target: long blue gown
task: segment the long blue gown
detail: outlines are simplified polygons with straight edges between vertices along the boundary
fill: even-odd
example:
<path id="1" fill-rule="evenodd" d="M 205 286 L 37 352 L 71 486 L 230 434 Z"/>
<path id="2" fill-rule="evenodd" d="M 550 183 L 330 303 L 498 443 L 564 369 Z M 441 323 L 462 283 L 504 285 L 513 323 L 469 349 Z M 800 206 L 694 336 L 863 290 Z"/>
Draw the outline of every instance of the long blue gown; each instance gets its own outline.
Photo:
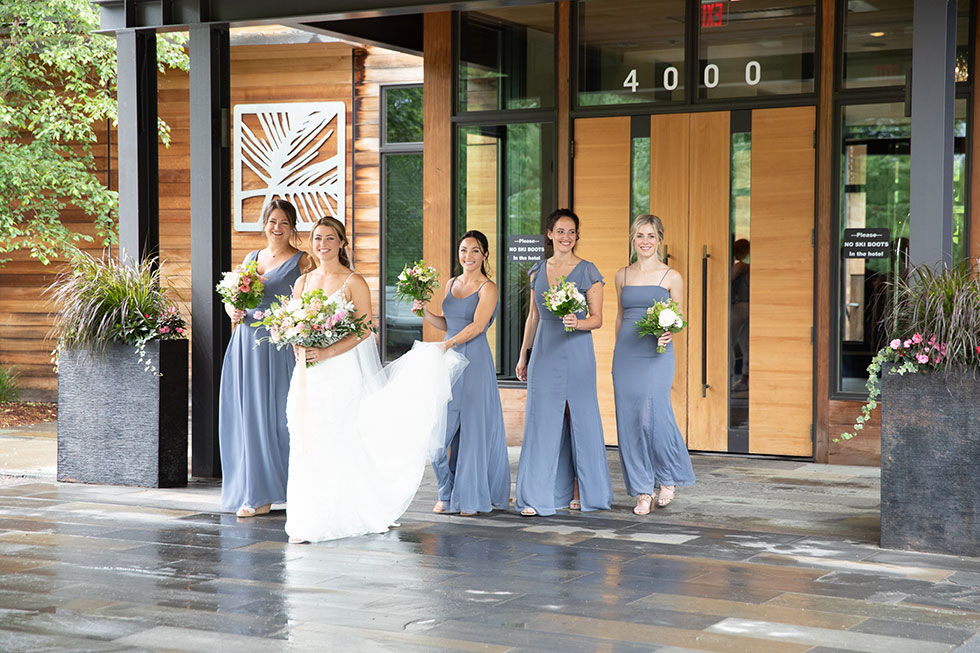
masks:
<path id="1" fill-rule="evenodd" d="M 477 513 L 509 508 L 510 474 L 504 425 L 495 367 L 485 332 L 493 321 L 492 317 L 486 329 L 479 335 L 457 346 L 456 350 L 468 359 L 469 363 L 452 387 L 452 399 L 448 406 L 447 432 L 444 449 L 433 457 L 433 468 L 437 478 L 440 501 L 447 502 L 449 512 Z M 479 290 L 463 298 L 453 297 L 451 285 L 442 304 L 447 324 L 447 339 L 472 323 L 479 300 Z"/>
<path id="2" fill-rule="evenodd" d="M 278 295 L 290 295 L 292 286 L 300 275 L 299 265 L 301 253 L 297 252 L 294 256 L 264 275 L 264 297 L 259 306 L 249 311 L 235 329 L 224 357 L 220 382 L 219 439 L 223 479 L 221 502 L 222 510 L 235 511 L 243 505 L 255 507 L 285 502 L 289 453 L 289 435 L 286 423 L 286 400 L 294 363 L 294 353 L 288 346 L 280 350 L 267 341 L 256 342 L 268 334 L 264 328 L 251 328 L 256 310 L 266 311 Z M 248 255 L 247 261 L 257 260 L 258 250 Z"/>
<path id="3" fill-rule="evenodd" d="M 566 332 L 562 322 L 544 306 L 543 294 L 548 288 L 546 261 L 541 260 L 531 268 L 533 298 L 537 305 L 539 320 L 529 363 L 524 435 L 516 487 L 516 509 L 521 510 L 531 507 L 540 515 L 553 515 L 556 509 L 568 506 L 573 494 L 573 482 L 577 477 L 582 510 L 610 509 L 612 493 L 597 397 L 595 353 L 591 331 Z M 583 294 L 603 278 L 594 264 L 583 259 L 567 277 Z M 579 320 L 587 317 L 584 311 L 578 314 Z"/>
<path id="4" fill-rule="evenodd" d="M 657 339 L 652 336 L 640 337 L 634 325 L 655 302 L 669 300 L 669 291 L 659 285 L 624 285 L 622 292 L 623 320 L 617 337 L 612 368 L 617 421 L 619 450 L 625 484 L 630 495 L 652 494 L 658 485 L 673 486 L 693 485 L 695 478 L 690 457 L 674 416 L 670 395 L 675 369 L 674 344 L 668 344 L 665 353 L 656 353 Z"/>

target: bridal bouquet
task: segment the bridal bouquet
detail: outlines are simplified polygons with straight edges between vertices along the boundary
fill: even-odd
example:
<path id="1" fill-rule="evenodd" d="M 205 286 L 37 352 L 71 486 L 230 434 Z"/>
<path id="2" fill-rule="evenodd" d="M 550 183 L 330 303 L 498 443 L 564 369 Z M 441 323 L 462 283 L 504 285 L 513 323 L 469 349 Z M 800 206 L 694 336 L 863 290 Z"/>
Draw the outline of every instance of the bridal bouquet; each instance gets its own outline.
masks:
<path id="1" fill-rule="evenodd" d="M 587 306 L 586 298 L 577 288 L 574 282 L 567 282 L 565 276 L 561 276 L 542 294 L 546 307 L 556 316 L 560 319 L 567 315 L 586 310 Z M 566 326 L 565 331 L 570 332 L 575 329 Z"/>
<path id="2" fill-rule="evenodd" d="M 262 278 L 257 272 L 257 261 L 250 261 L 242 265 L 237 266 L 232 270 L 225 273 L 216 288 L 224 303 L 228 303 L 238 310 L 253 309 L 259 305 L 264 295 L 264 286 Z"/>
<path id="3" fill-rule="evenodd" d="M 669 299 L 665 301 L 659 301 L 646 310 L 646 314 L 636 322 L 635 326 L 641 337 L 648 335 L 652 335 L 658 338 L 668 332 L 676 333 L 682 330 L 687 324 L 682 315 L 678 305 L 674 300 Z M 662 353 L 666 352 L 666 347 L 658 344 L 656 353 Z"/>
<path id="4" fill-rule="evenodd" d="M 417 300 L 423 302 L 429 301 L 438 285 L 438 273 L 434 267 L 426 265 L 424 259 L 416 262 L 411 266 L 407 265 L 398 276 L 395 288 L 395 298 L 402 300 Z M 418 316 L 422 318 L 425 309 L 413 312 Z"/>
<path id="5" fill-rule="evenodd" d="M 350 335 L 355 335 L 359 338 L 370 329 L 365 315 L 355 316 L 354 303 L 327 297 L 321 288 L 303 293 L 300 298 L 278 297 L 279 302 L 274 302 L 266 313 L 257 312 L 255 316 L 261 321 L 253 323 L 253 327 L 264 326 L 269 334 L 268 339 L 280 349 L 288 344 L 303 347 L 326 347 L 337 342 Z M 317 363 L 308 362 L 306 367 L 311 367 Z"/>

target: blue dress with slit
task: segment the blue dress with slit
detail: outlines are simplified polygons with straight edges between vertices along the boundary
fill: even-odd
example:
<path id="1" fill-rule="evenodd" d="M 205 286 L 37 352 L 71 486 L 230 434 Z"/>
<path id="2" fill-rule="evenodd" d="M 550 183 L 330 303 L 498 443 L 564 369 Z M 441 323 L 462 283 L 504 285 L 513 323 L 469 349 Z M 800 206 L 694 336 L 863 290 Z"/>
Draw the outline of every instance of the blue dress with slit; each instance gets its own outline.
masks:
<path id="1" fill-rule="evenodd" d="M 591 331 L 565 331 L 562 321 L 544 306 L 543 294 L 548 288 L 546 261 L 542 259 L 531 268 L 531 290 L 539 315 L 528 371 L 524 435 L 516 486 L 516 510 L 532 508 L 540 515 L 553 515 L 557 509 L 567 507 L 573 496 L 573 484 L 577 477 L 582 511 L 608 509 L 613 498 L 597 397 L 595 353 Z M 566 277 L 584 294 L 596 283 L 603 283 L 602 276 L 594 264 L 583 260 Z M 576 315 L 582 320 L 587 316 L 584 311 Z"/>
<path id="2" fill-rule="evenodd" d="M 496 370 L 486 334 L 493 321 L 493 317 L 481 334 L 454 348 L 470 362 L 452 387 L 452 399 L 448 406 L 446 439 L 442 450 L 433 455 L 433 467 L 437 479 L 439 500 L 445 502 L 447 512 L 477 513 L 509 508 L 510 471 L 501 402 L 497 383 Z M 479 299 L 479 290 L 463 298 L 453 297 L 451 285 L 441 305 L 447 324 L 447 339 L 451 337 L 473 322 Z"/>

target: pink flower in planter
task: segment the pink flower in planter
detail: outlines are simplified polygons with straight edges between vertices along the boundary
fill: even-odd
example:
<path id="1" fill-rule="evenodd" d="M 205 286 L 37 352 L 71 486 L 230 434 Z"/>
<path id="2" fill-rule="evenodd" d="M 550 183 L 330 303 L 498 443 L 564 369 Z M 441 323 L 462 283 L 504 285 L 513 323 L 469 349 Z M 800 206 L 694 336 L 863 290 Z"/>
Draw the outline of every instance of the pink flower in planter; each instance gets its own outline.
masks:
<path id="1" fill-rule="evenodd" d="M 911 339 L 906 339 L 903 344 L 904 348 L 906 348 L 906 349 L 910 347 L 912 343 Z"/>
<path id="2" fill-rule="evenodd" d="M 902 346 L 902 342 L 901 340 L 896 338 L 891 341 L 890 344 L 891 349 L 896 350 L 897 350 Z"/>
<path id="3" fill-rule="evenodd" d="M 918 363 L 923 364 L 928 363 L 929 361 L 929 357 L 928 355 L 923 353 L 918 353 L 920 354 L 916 354 L 916 359 Z"/>
<path id="4" fill-rule="evenodd" d="M 162 326 L 164 327 L 160 327 L 159 331 L 161 334 L 165 334 L 169 333 L 170 329 L 169 326 Z"/>
<path id="5" fill-rule="evenodd" d="M 178 328 L 175 329 L 176 333 L 181 334 L 183 333 L 183 329 L 178 327 Z"/>
<path id="6" fill-rule="evenodd" d="M 914 344 L 918 344 L 922 342 L 923 338 L 921 334 L 915 333 L 912 337 L 912 339 L 911 339 Z"/>

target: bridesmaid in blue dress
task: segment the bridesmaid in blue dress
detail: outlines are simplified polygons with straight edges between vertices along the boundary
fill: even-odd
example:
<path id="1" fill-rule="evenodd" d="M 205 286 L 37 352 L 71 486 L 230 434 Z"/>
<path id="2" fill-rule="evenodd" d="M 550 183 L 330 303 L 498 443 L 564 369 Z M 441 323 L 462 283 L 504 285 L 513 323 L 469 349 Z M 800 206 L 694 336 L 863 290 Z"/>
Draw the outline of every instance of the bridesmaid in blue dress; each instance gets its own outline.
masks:
<path id="1" fill-rule="evenodd" d="M 692 485 L 695 481 L 691 460 L 674 416 L 670 395 L 675 367 L 672 334 L 668 332 L 657 341 L 650 337 L 639 337 L 635 324 L 655 302 L 672 298 L 683 311 L 683 281 L 680 273 L 664 264 L 660 253 L 665 229 L 657 216 L 645 214 L 634 219 L 630 235 L 631 246 L 636 255 L 636 262 L 619 270 L 615 278 L 618 301 L 617 336 L 612 369 L 618 430 L 619 449 L 624 479 L 629 495 L 637 497 L 634 513 L 644 515 L 650 512 L 656 486 L 661 487 L 656 505 L 665 506 L 672 502 L 676 485 Z M 666 352 L 658 355 L 656 348 L 658 344 L 666 345 Z"/>
<path id="2" fill-rule="evenodd" d="M 222 511 L 235 511 L 239 518 L 268 513 L 272 503 L 285 503 L 288 464 L 289 436 L 286 424 L 286 399 L 294 362 L 294 354 L 288 347 L 280 351 L 268 341 L 256 342 L 266 331 L 251 327 L 255 311 L 266 311 L 278 295 L 290 295 L 292 286 L 301 273 L 300 266 L 302 253 L 290 243 L 296 231 L 297 214 L 294 206 L 285 200 L 274 199 L 265 207 L 262 218 L 267 247 L 247 254 L 244 262 L 258 261 L 258 271 L 264 278 L 264 297 L 255 310 L 244 311 L 225 305 L 226 312 L 236 326 L 224 357 L 220 381 L 219 440 L 223 479 L 221 501 Z"/>
<path id="3" fill-rule="evenodd" d="M 448 407 L 447 433 L 444 446 L 432 461 L 438 484 L 438 501 L 432 511 L 439 513 L 454 512 L 467 515 L 509 508 L 510 474 L 504 425 L 495 367 L 486 335 L 496 313 L 498 293 L 496 285 L 489 279 L 484 265 L 489 253 L 488 240 L 481 231 L 470 230 L 461 237 L 458 248 L 458 259 L 463 273 L 449 280 L 442 306 L 443 316 L 431 312 L 425 303 L 415 301 L 413 309 L 423 309 L 425 321 L 446 332 L 445 346 L 455 348 L 470 361 L 452 388 L 452 399 Z"/>
<path id="4" fill-rule="evenodd" d="M 568 209 L 559 209 L 547 217 L 546 234 L 552 245 L 554 255 L 535 264 L 529 272 L 532 295 L 520 356 L 516 369 L 518 379 L 527 381 L 524 435 L 516 486 L 516 506 L 522 515 L 552 515 L 559 508 L 590 510 L 609 509 L 613 497 L 597 397 L 595 356 L 591 330 L 601 327 L 603 279 L 595 265 L 576 256 L 573 251 L 579 238 L 579 218 Z M 559 319 L 544 306 L 543 293 L 562 275 L 587 297 L 588 310 Z"/>

